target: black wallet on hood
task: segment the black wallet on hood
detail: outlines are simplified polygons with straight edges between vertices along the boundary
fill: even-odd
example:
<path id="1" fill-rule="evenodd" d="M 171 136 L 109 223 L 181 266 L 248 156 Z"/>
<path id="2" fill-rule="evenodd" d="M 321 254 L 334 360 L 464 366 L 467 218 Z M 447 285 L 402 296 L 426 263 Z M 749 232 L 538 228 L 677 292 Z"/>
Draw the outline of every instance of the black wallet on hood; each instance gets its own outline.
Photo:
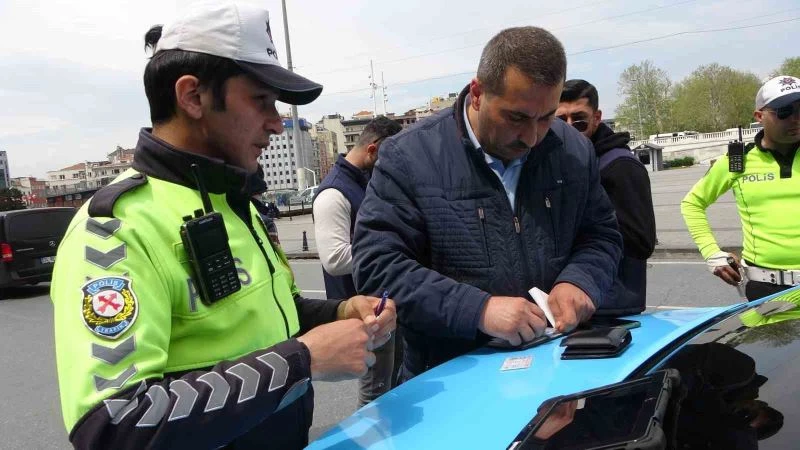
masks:
<path id="1" fill-rule="evenodd" d="M 561 359 L 581 359 L 604 358 L 614 357 L 622 353 L 631 342 L 631 335 L 628 329 L 620 327 L 611 327 L 607 328 L 598 328 L 572 333 L 561 341 L 560 346 L 567 347 L 561 355 Z"/>

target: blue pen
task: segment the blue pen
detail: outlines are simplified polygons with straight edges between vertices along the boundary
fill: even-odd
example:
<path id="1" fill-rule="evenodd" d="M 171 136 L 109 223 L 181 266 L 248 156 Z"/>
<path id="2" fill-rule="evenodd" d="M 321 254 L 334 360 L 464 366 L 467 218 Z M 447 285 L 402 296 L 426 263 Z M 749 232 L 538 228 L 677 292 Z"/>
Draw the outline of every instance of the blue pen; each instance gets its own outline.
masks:
<path id="1" fill-rule="evenodd" d="M 385 307 L 388 297 L 388 290 L 384 290 L 381 299 L 379 303 L 375 308 L 374 312 L 376 317 L 377 317 L 381 314 Z"/>

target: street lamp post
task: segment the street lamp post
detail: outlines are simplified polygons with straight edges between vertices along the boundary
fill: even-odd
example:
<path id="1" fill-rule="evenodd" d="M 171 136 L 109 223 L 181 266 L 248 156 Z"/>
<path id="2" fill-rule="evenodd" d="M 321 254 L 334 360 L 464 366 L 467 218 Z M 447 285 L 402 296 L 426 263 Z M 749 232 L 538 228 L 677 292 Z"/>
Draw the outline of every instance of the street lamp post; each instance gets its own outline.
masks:
<path id="1" fill-rule="evenodd" d="M 299 123 L 297 105 L 291 105 L 292 125 L 292 133 L 291 137 L 293 141 L 293 154 L 297 165 L 303 164 L 306 160 L 303 152 L 302 143 L 300 136 Z M 289 35 L 289 31 L 286 4 L 285 0 L 282 0 L 282 8 L 284 29 L 286 42 L 287 62 L 288 70 L 294 72 Z"/>
<path id="2" fill-rule="evenodd" d="M 639 139 L 644 140 L 643 126 L 641 112 L 641 107 L 639 95 L 639 79 L 631 79 L 631 81 L 636 83 L 636 93 L 635 93 L 637 105 L 637 110 L 639 122 Z"/>
<path id="3" fill-rule="evenodd" d="M 317 186 L 316 175 L 316 173 L 312 170 L 305 167 L 299 167 L 298 170 L 305 170 L 311 173 L 312 175 L 312 179 L 314 182 L 313 186 Z M 307 188 L 311 186 L 306 185 Z"/>

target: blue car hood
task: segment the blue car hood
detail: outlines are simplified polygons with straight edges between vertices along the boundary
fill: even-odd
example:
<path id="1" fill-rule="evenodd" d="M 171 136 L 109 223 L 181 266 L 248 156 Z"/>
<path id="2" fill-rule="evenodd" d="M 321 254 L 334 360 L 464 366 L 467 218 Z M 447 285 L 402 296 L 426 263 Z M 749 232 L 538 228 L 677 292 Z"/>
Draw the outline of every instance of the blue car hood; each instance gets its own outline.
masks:
<path id="1" fill-rule="evenodd" d="M 641 322 L 642 327 L 631 330 L 632 343 L 622 355 L 616 358 L 587 360 L 561 360 L 560 339 L 523 351 L 501 351 L 483 348 L 457 358 L 430 370 L 391 391 L 357 411 L 310 445 L 308 449 L 411 449 L 415 450 L 449 448 L 502 449 L 507 447 L 527 423 L 535 416 L 538 406 L 548 398 L 589 389 L 621 381 L 656 353 L 697 327 L 730 309 L 740 309 L 741 305 L 731 307 L 672 310 L 630 317 Z M 507 357 L 532 356 L 532 363 L 528 369 L 500 371 Z"/>

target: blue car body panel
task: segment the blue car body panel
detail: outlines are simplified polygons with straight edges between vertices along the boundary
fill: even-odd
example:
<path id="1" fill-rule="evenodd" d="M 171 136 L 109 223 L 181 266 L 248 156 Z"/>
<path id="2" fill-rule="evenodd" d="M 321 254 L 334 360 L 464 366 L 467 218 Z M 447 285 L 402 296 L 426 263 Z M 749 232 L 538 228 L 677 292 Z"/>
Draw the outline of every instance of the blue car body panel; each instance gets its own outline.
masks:
<path id="1" fill-rule="evenodd" d="M 630 317 L 641 322 L 642 327 L 631 330 L 632 342 L 627 350 L 617 358 L 585 360 L 561 360 L 560 339 L 523 351 L 500 351 L 482 348 L 441 365 L 398 387 L 357 411 L 310 445 L 308 449 L 411 449 L 415 450 L 448 448 L 471 449 L 505 449 L 534 415 L 539 405 L 548 398 L 581 391 L 621 381 L 656 353 L 693 330 L 730 309 L 741 309 L 743 304 L 730 307 L 672 310 Z M 506 358 L 532 356 L 532 363 L 528 369 L 500 371 Z"/>

